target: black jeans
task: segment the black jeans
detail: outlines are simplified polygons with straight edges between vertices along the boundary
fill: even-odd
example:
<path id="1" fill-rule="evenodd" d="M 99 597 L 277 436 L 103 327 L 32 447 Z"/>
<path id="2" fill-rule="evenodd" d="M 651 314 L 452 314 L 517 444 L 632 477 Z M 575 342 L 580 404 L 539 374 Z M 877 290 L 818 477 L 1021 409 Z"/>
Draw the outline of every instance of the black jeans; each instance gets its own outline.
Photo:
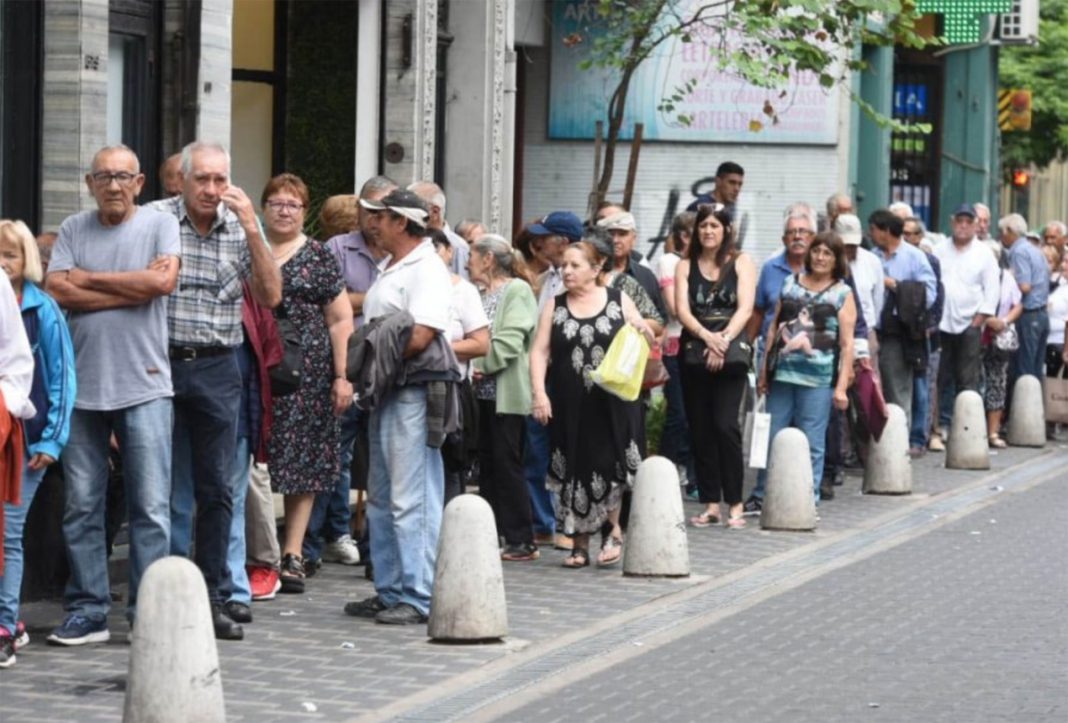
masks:
<path id="1" fill-rule="evenodd" d="M 522 415 L 496 413 L 496 400 L 479 400 L 479 479 L 480 493 L 493 509 L 499 535 L 509 544 L 533 543 L 533 525 L 529 489 L 525 479 L 523 461 L 526 433 L 526 417 Z"/>
<path id="2" fill-rule="evenodd" d="M 175 434 L 183 434 L 188 438 L 192 459 L 174 462 L 175 468 L 183 463 L 192 470 L 194 496 L 196 504 L 194 560 L 203 574 L 211 603 L 223 604 L 230 598 L 232 586 L 227 560 L 233 505 L 230 479 L 235 452 L 238 410 L 241 397 L 241 374 L 234 354 L 185 361 L 172 361 L 172 378 L 174 390 L 174 416 Z"/>
<path id="3" fill-rule="evenodd" d="M 981 361 L 980 356 L 980 347 L 981 329 L 970 326 L 960 334 L 940 333 L 941 355 L 938 382 L 939 387 L 943 389 L 955 389 L 955 395 L 967 390 L 979 391 Z"/>
<path id="4" fill-rule="evenodd" d="M 744 470 L 741 426 L 739 420 L 740 405 L 747 383 L 746 375 L 729 375 L 711 373 L 701 366 L 687 364 L 683 362 L 680 367 L 686 414 L 688 423 L 700 502 L 705 503 L 717 503 L 722 499 L 730 505 L 741 504 Z"/>

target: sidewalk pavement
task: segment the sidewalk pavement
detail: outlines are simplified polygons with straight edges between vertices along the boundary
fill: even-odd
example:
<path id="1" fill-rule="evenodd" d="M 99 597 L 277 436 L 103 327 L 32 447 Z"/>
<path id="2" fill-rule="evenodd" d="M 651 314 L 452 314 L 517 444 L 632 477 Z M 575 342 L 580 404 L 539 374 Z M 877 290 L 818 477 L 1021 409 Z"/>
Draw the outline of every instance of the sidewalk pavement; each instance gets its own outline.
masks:
<path id="1" fill-rule="evenodd" d="M 848 475 L 835 500 L 821 504 L 819 529 L 813 533 L 764 532 L 754 517 L 745 530 L 688 529 L 692 577 L 674 580 L 623 578 L 619 568 L 568 570 L 559 566 L 566 553 L 545 548 L 537 562 L 504 564 L 511 636 L 499 644 L 451 646 L 427 642 L 425 626 L 393 627 L 348 617 L 342 611 L 345 602 L 373 595 L 373 586 L 362 577 L 362 569 L 327 564 L 309 581 L 306 593 L 253 604 L 255 622 L 245 626 L 245 641 L 218 643 L 228 716 L 230 721 L 344 720 L 400 711 L 407 701 L 431 699 L 439 689 L 444 696 L 462 675 L 466 682 L 522 659 L 551 668 L 553 650 L 612 628 L 615 620 L 631 620 L 671 608 L 687 597 L 694 598 L 730 574 L 730 586 L 742 587 L 776 562 L 853 537 L 861 541 L 865 532 L 915 513 L 928 504 L 934 509 L 945 499 L 998 487 L 1033 470 L 1046 471 L 1068 461 L 1068 445 L 1054 442 L 1042 450 L 1012 448 L 992 454 L 992 471 L 944 470 L 944 455 L 934 454 L 913 461 L 913 495 L 898 497 L 860 495 L 860 473 Z M 120 603 L 114 607 L 110 621 L 113 640 L 105 645 L 66 648 L 48 647 L 43 639 L 63 615 L 59 603 L 34 603 L 23 607 L 33 644 L 19 652 L 16 667 L 0 672 L 3 722 L 120 720 L 129 650 Z M 438 720 L 451 716 L 446 707 L 425 706 L 421 719 Z M 686 515 L 696 514 L 701 506 L 687 502 Z"/>

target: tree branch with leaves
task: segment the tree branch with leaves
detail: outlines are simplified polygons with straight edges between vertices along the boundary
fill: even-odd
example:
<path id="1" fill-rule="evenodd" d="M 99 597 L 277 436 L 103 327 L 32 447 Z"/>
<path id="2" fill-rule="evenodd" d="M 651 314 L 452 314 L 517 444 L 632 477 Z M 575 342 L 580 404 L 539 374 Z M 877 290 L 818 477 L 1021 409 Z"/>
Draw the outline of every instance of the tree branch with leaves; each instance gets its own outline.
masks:
<path id="1" fill-rule="evenodd" d="M 684 44 L 701 43 L 707 58 L 709 72 L 726 72 L 751 85 L 771 91 L 763 109 L 764 118 L 751 120 L 749 126 L 754 133 L 779 122 L 779 113 L 789 106 L 789 80 L 801 73 L 813 73 L 827 92 L 840 85 L 848 88 L 851 75 L 867 68 L 859 49 L 865 45 L 921 48 L 930 43 L 915 31 L 919 14 L 911 0 L 712 0 L 591 0 L 596 6 L 596 19 L 588 27 L 563 39 L 566 47 L 581 46 L 586 55 L 579 67 L 612 71 L 614 83 L 607 105 L 607 130 L 602 171 L 596 183 L 594 205 L 605 197 L 613 176 L 615 151 L 625 122 L 626 101 L 631 84 L 641 65 L 668 41 Z M 675 114 L 679 124 L 688 125 L 693 119 L 678 108 L 701 82 L 693 76 L 664 96 L 657 110 Z M 850 96 L 866 114 L 883 126 L 909 132 L 930 132 L 930 128 L 908 126 L 881 114 L 851 91 Z"/>

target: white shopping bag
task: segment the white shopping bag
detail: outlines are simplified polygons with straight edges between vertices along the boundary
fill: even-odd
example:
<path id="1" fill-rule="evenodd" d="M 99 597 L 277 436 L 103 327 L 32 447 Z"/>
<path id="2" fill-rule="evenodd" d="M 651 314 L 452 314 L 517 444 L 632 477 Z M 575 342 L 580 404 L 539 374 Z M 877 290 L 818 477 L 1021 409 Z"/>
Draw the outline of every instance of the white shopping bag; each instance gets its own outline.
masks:
<path id="1" fill-rule="evenodd" d="M 752 425 L 749 452 L 749 467 L 756 469 L 762 469 L 766 468 L 770 441 L 771 414 L 766 413 L 766 397 L 760 396 L 752 413 Z"/>

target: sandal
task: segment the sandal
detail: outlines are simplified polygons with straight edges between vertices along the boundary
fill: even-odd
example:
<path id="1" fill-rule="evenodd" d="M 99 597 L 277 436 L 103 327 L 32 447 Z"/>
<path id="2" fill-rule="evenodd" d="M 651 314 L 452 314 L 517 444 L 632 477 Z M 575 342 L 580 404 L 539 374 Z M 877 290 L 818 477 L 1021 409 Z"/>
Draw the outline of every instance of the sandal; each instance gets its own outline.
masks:
<path id="1" fill-rule="evenodd" d="M 1000 449 L 1005 448 L 1008 446 L 1005 440 L 1001 438 L 998 434 L 993 434 L 988 436 L 989 447 L 994 448 Z"/>
<path id="2" fill-rule="evenodd" d="M 609 535 L 603 541 L 597 563 L 599 567 L 609 567 L 619 562 L 622 557 L 623 540 L 613 535 Z"/>
<path id="3" fill-rule="evenodd" d="M 705 528 L 720 524 L 720 519 L 716 514 L 706 511 L 698 515 L 690 518 L 689 521 L 692 526 L 696 528 Z"/>
<path id="4" fill-rule="evenodd" d="M 747 523 L 743 515 L 736 517 L 731 517 L 728 519 L 726 524 L 729 529 L 742 529 L 746 527 Z"/>
<path id="5" fill-rule="evenodd" d="M 575 547 L 562 564 L 563 568 L 574 569 L 583 568 L 589 566 L 590 562 L 589 553 L 587 549 L 583 548 Z"/>

